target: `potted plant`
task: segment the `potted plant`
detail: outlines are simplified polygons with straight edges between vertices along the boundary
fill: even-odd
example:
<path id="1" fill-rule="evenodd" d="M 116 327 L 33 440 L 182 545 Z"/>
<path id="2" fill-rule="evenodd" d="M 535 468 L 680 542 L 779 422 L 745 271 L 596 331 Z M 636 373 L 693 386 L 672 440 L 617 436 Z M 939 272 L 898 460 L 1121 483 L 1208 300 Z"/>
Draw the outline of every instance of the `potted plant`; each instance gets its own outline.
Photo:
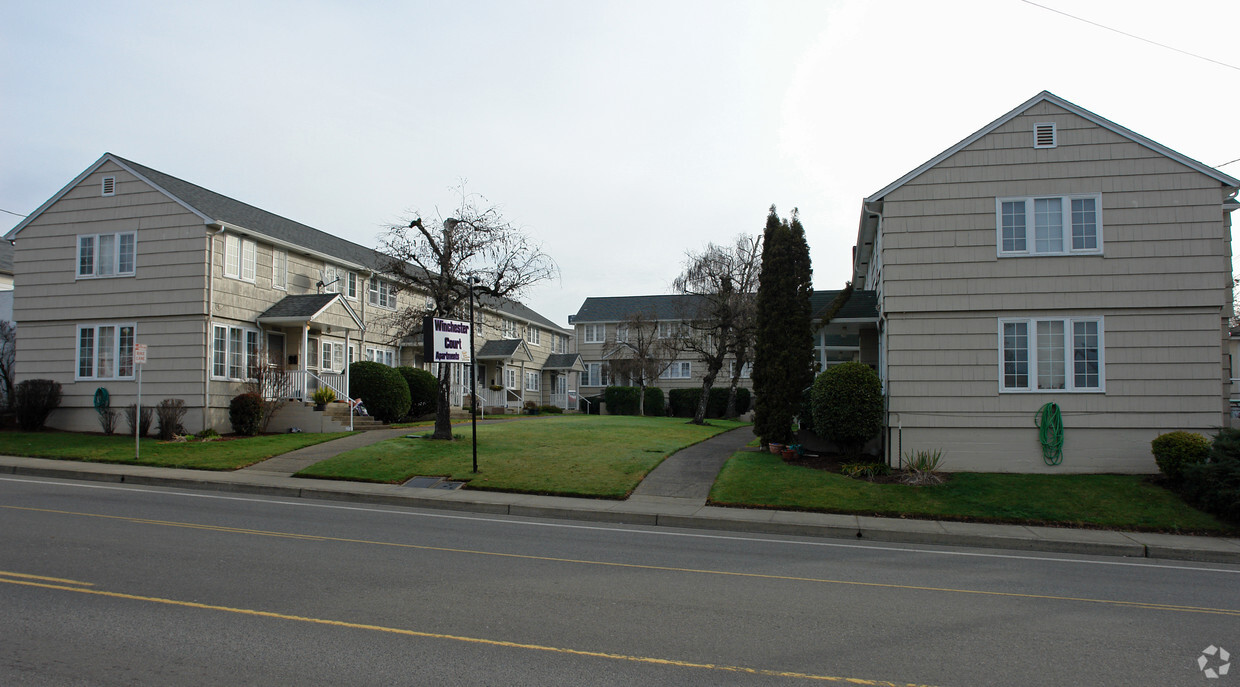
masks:
<path id="1" fill-rule="evenodd" d="M 315 404 L 314 408 L 317 412 L 325 410 L 326 405 L 334 401 L 336 397 L 334 392 L 330 387 L 322 386 L 313 393 L 312 398 Z"/>

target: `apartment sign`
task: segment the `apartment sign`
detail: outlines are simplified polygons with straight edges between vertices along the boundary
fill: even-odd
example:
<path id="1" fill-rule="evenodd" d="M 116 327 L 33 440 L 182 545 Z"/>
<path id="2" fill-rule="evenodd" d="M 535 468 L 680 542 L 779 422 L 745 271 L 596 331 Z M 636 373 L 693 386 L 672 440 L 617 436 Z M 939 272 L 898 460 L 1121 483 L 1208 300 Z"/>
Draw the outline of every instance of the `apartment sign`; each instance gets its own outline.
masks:
<path id="1" fill-rule="evenodd" d="M 428 362 L 447 363 L 470 363 L 470 350 L 469 343 L 471 326 L 468 322 L 437 318 L 427 316 L 423 323 L 425 357 Z"/>

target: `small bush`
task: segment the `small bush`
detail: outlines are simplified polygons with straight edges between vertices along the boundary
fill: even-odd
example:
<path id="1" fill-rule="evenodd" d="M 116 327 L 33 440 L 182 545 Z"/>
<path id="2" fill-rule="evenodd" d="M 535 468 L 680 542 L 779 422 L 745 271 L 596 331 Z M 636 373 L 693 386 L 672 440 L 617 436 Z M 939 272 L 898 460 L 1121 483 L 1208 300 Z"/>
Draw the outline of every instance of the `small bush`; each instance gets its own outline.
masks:
<path id="1" fill-rule="evenodd" d="M 841 474 L 854 479 L 862 479 L 870 481 L 877 477 L 889 475 L 892 469 L 884 463 L 850 463 L 841 465 Z"/>
<path id="2" fill-rule="evenodd" d="M 676 417 L 694 417 L 701 392 L 700 388 L 693 388 L 691 389 L 672 389 L 668 391 L 668 404 L 671 410 L 671 414 Z"/>
<path id="3" fill-rule="evenodd" d="M 167 441 L 172 439 L 177 435 L 186 434 L 181 422 L 187 411 L 184 400 L 180 399 L 162 399 L 156 407 L 156 414 L 158 422 L 157 433 L 159 439 Z"/>
<path id="4" fill-rule="evenodd" d="M 553 405 L 543 405 L 538 407 L 539 413 L 546 414 L 563 414 L 564 410 L 561 407 Z"/>
<path id="5" fill-rule="evenodd" d="M 537 415 L 539 411 L 539 406 L 537 402 L 530 400 L 523 403 L 523 409 L 526 414 Z"/>
<path id="6" fill-rule="evenodd" d="M 646 416 L 663 416 L 666 411 L 666 404 L 663 390 L 656 387 L 647 387 L 645 391 L 644 406 L 644 411 Z"/>
<path id="7" fill-rule="evenodd" d="M 258 393 L 243 393 L 236 396 L 231 400 L 229 408 L 229 417 L 234 433 L 251 437 L 259 434 L 262 428 L 263 400 Z"/>
<path id="8" fill-rule="evenodd" d="M 141 408 L 141 416 L 138 420 L 138 428 L 140 436 L 148 436 L 153 418 L 153 408 L 148 405 Z M 136 404 L 131 404 L 123 411 L 128 424 L 129 434 L 134 434 L 135 424 Z"/>
<path id="9" fill-rule="evenodd" d="M 335 401 L 336 397 L 334 390 L 327 386 L 320 386 L 312 395 L 312 401 L 317 405 L 324 405 Z"/>
<path id="10" fill-rule="evenodd" d="M 818 435 L 836 444 L 844 455 L 855 457 L 860 455 L 865 443 L 877 435 L 882 427 L 883 400 L 881 383 L 876 373 L 867 365 L 857 362 L 850 362 L 830 367 L 818 376 L 812 387 L 812 415 L 814 429 Z"/>
<path id="11" fill-rule="evenodd" d="M 437 409 L 438 397 L 438 379 L 431 372 L 417 368 L 403 366 L 395 368 L 404 379 L 410 392 L 411 401 L 408 416 L 412 418 L 420 417 L 433 412 Z"/>
<path id="12" fill-rule="evenodd" d="M 1234 523 L 1240 523 L 1240 430 L 1223 429 L 1214 437 L 1207 462 L 1189 462 L 1181 465 L 1181 479 L 1178 489 L 1187 502 L 1202 510 Z"/>
<path id="13" fill-rule="evenodd" d="M 604 399 L 609 415 L 637 415 L 639 410 L 640 387 L 626 386 L 607 386 L 604 392 Z"/>
<path id="14" fill-rule="evenodd" d="M 96 408 L 98 415 L 102 430 L 105 435 L 114 435 L 119 416 L 116 410 L 109 407 Z"/>
<path id="15" fill-rule="evenodd" d="M 905 452 L 905 473 L 901 479 L 905 483 L 915 485 L 923 485 L 942 484 L 943 478 L 937 472 L 941 467 L 943 459 L 941 450 L 937 449 L 933 451 L 921 450 L 914 452 Z"/>
<path id="16" fill-rule="evenodd" d="M 198 439 L 205 441 L 218 440 L 220 436 L 217 431 L 212 428 L 207 428 L 194 435 Z"/>
<path id="17" fill-rule="evenodd" d="M 1160 435 L 1151 442 L 1151 448 L 1160 471 L 1175 485 L 1182 483 L 1184 466 L 1205 462 L 1209 456 L 1212 443 L 1205 437 L 1199 434 L 1185 431 L 1177 431 Z"/>
<path id="18" fill-rule="evenodd" d="M 59 407 L 62 399 L 61 385 L 53 380 L 41 379 L 31 379 L 19 383 L 16 388 L 14 402 L 18 424 L 24 431 L 35 431 L 43 428 L 50 414 Z"/>
<path id="19" fill-rule="evenodd" d="M 404 378 L 396 369 L 376 362 L 360 361 L 351 364 L 349 368 L 350 387 L 349 393 L 352 398 L 360 398 L 371 416 L 385 423 L 394 422 L 404 417 L 412 406 L 409 387 Z"/>

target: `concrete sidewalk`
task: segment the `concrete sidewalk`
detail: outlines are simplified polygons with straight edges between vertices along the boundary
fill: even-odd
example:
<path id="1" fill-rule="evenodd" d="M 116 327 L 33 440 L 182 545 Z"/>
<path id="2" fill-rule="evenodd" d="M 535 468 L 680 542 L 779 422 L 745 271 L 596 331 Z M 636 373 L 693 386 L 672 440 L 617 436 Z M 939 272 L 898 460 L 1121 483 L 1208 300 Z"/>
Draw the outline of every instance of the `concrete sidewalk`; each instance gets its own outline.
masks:
<path id="1" fill-rule="evenodd" d="M 724 460 L 752 439 L 752 430 L 743 427 L 688 448 L 666 459 L 626 501 L 560 497 L 295 478 L 290 475 L 308 464 L 363 445 L 410 433 L 406 430 L 379 430 L 358 434 L 286 454 L 235 472 L 222 472 L 0 456 L 0 474 L 98 481 L 160 487 L 205 490 L 495 514 L 652 526 L 837 539 L 849 541 L 943 545 L 1240 564 L 1240 538 L 1211 537 L 1062 528 L 920 520 L 772 510 L 725 508 L 705 505 L 706 494 Z"/>

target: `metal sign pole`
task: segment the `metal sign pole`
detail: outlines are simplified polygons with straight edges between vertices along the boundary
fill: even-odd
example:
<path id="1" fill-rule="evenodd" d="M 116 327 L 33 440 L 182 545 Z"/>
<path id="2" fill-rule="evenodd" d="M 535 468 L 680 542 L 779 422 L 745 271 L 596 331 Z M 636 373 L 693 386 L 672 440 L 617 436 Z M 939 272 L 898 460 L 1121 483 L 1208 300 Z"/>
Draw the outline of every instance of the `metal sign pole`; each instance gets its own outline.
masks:
<path id="1" fill-rule="evenodd" d="M 478 473 L 477 454 L 477 419 L 478 415 L 477 378 L 477 372 L 475 356 L 475 333 L 474 304 L 474 285 L 479 279 L 473 276 L 470 280 L 470 361 L 468 368 L 471 379 L 471 408 L 472 438 L 473 472 Z"/>
<path id="2" fill-rule="evenodd" d="M 133 358 L 136 371 L 137 393 L 134 418 L 135 450 L 135 460 L 139 459 L 140 445 L 141 409 L 141 376 L 142 368 L 147 359 L 147 348 L 146 344 L 134 343 L 133 348 Z"/>

